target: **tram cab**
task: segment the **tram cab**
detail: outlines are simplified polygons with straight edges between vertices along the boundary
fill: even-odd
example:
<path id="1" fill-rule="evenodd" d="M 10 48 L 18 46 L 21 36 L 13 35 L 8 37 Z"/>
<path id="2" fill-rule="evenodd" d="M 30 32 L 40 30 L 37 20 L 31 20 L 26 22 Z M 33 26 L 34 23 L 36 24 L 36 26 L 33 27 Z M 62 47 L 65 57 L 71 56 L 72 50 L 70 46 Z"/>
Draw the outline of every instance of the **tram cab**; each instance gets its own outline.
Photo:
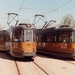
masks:
<path id="1" fill-rule="evenodd" d="M 31 25 L 28 26 L 27 24 L 19 24 L 19 26 L 17 26 L 12 29 L 11 38 L 12 38 L 11 41 L 11 48 L 10 52 L 12 56 L 17 57 L 35 57 L 36 53 L 36 37 L 35 33 L 36 29 L 35 28 L 31 28 Z"/>

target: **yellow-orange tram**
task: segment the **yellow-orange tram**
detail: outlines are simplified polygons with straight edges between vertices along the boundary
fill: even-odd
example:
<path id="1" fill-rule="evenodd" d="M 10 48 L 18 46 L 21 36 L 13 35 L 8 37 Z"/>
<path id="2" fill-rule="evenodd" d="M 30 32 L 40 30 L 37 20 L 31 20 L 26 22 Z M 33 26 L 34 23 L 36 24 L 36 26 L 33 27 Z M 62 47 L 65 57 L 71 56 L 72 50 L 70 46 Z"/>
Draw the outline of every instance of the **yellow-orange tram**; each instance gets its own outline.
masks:
<path id="1" fill-rule="evenodd" d="M 12 30 L 10 34 L 10 52 L 12 56 L 20 58 L 23 57 L 35 57 L 36 55 L 36 29 L 30 24 L 21 23 L 17 26 L 12 28 Z"/>

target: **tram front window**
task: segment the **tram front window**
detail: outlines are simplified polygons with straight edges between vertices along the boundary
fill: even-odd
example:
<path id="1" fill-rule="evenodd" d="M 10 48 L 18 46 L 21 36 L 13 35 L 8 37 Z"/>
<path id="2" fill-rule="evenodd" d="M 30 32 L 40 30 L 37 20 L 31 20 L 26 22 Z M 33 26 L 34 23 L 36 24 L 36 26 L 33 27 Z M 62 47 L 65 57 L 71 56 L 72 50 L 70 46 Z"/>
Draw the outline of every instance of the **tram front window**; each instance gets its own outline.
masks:
<path id="1" fill-rule="evenodd" d="M 18 31 L 17 29 L 15 32 L 14 30 L 13 37 L 13 41 L 15 42 L 19 42 L 21 37 L 21 30 Z"/>
<path id="2" fill-rule="evenodd" d="M 33 41 L 33 30 L 24 30 L 24 41 Z"/>
<path id="3" fill-rule="evenodd" d="M 15 31 L 13 34 L 13 41 L 18 42 L 19 42 L 32 41 L 34 41 L 35 35 L 34 31 L 32 30 L 18 30 L 20 31 Z"/>

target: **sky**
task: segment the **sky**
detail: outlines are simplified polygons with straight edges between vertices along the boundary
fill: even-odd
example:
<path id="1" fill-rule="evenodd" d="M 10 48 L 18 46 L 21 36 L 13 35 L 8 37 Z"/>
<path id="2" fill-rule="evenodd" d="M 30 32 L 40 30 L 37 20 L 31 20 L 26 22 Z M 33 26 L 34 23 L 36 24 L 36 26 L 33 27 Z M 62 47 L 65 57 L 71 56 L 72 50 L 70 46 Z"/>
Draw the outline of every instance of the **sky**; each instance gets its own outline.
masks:
<path id="1" fill-rule="evenodd" d="M 8 25 L 7 23 L 8 17 L 8 13 L 17 13 L 19 15 L 18 18 L 20 23 L 23 22 L 31 23 L 32 24 L 35 18 L 36 13 L 37 14 L 44 15 L 44 16 L 43 20 L 50 21 L 51 20 L 55 20 L 57 24 L 60 23 L 62 17 L 68 14 L 72 15 L 74 18 L 75 20 L 75 0 L 1 0 L 0 3 L 0 25 L 6 27 L 7 29 Z M 42 27 L 44 23 L 41 19 L 37 25 L 36 23 L 36 27 Z M 12 22 L 10 23 L 13 24 L 16 22 L 14 21 Z M 38 17 L 36 17 L 36 22 L 38 19 Z M 11 16 L 10 18 L 12 18 Z"/>

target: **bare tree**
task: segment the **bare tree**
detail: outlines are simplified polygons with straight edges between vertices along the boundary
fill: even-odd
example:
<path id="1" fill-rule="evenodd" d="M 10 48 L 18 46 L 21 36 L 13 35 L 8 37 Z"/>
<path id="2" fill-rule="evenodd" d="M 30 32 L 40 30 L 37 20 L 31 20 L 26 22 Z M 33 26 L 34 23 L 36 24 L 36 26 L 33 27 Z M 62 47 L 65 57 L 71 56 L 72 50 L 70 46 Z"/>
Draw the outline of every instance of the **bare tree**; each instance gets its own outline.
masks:
<path id="1" fill-rule="evenodd" d="M 4 26 L 0 24 L 0 30 L 3 30 L 5 27 Z"/>
<path id="2" fill-rule="evenodd" d="M 71 25 L 75 24 L 75 21 L 72 15 L 68 14 L 69 15 L 66 15 L 63 17 L 61 22 L 65 25 Z"/>

